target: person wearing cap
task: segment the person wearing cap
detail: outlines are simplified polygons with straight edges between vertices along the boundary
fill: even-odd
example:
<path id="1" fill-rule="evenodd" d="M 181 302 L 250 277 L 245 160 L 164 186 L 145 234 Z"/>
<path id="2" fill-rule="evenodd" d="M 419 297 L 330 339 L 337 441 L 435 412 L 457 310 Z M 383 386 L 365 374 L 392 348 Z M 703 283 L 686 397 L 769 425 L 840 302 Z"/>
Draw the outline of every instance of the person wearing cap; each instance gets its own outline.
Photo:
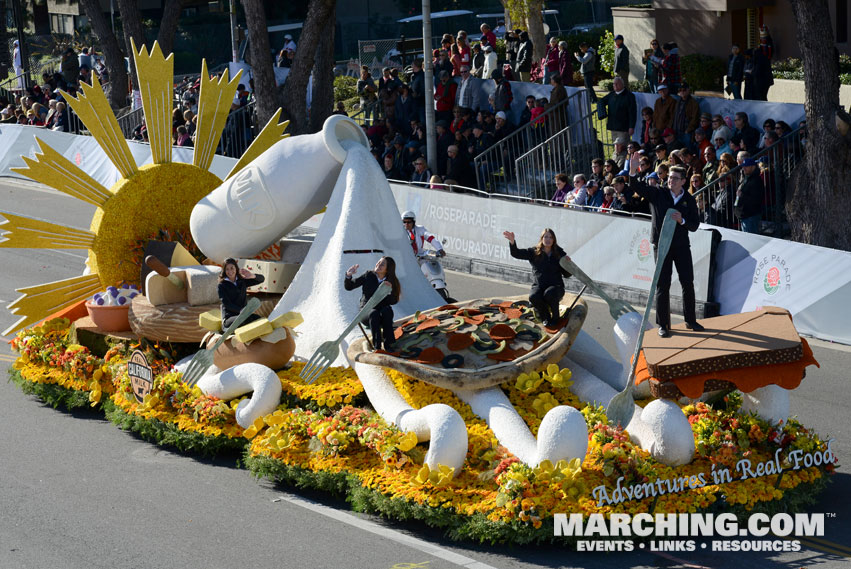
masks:
<path id="1" fill-rule="evenodd" d="M 498 61 L 498 56 L 494 49 L 491 45 L 486 45 L 483 47 L 484 57 L 484 61 L 480 77 L 484 79 L 490 79 L 493 71 L 497 69 Z"/>
<path id="2" fill-rule="evenodd" d="M 598 117 L 602 118 L 608 117 L 607 128 L 610 132 L 613 141 L 622 138 L 628 141 L 633 136 L 637 117 L 637 106 L 635 96 L 627 87 L 623 77 L 616 76 L 613 81 L 613 90 L 598 101 L 597 106 Z"/>
<path id="3" fill-rule="evenodd" d="M 692 152 L 700 161 L 702 167 L 705 163 L 704 155 L 705 149 L 712 146 L 711 142 L 710 142 L 706 131 L 702 127 L 698 127 L 694 133 L 694 140 L 689 146 Z"/>
<path id="4" fill-rule="evenodd" d="M 671 128 L 665 128 L 662 133 L 662 138 L 664 143 L 666 147 L 667 153 L 669 155 L 676 150 L 684 147 L 684 145 L 677 139 L 675 131 Z"/>
<path id="5" fill-rule="evenodd" d="M 574 53 L 574 57 L 580 64 L 580 70 L 583 76 L 585 88 L 592 102 L 597 102 L 597 95 L 593 90 L 596 70 L 596 51 L 585 42 L 580 43 L 580 52 Z"/>
<path id="6" fill-rule="evenodd" d="M 682 79 L 681 74 L 678 45 L 674 42 L 668 42 L 662 45 L 664 56 L 660 66 L 662 83 L 668 86 L 672 92 L 677 92 Z"/>
<path id="7" fill-rule="evenodd" d="M 654 148 L 655 156 L 655 165 L 657 166 L 663 163 L 667 163 L 667 155 L 668 153 L 666 144 L 659 144 Z"/>
<path id="8" fill-rule="evenodd" d="M 670 95 L 669 85 L 663 83 L 657 86 L 657 91 L 660 96 L 654 103 L 654 111 L 653 115 L 654 127 L 662 131 L 668 128 L 672 128 L 677 101 Z"/>
<path id="9" fill-rule="evenodd" d="M 670 289 L 673 265 L 676 267 L 682 290 L 682 303 L 686 329 L 701 331 L 705 328 L 697 322 L 695 305 L 694 274 L 689 237 L 689 233 L 697 230 L 700 222 L 695 197 L 684 190 L 687 181 L 685 168 L 671 167 L 667 188 L 654 188 L 640 182 L 635 176 L 638 166 L 638 161 L 633 159 L 630 164 L 631 188 L 640 196 L 649 201 L 651 212 L 651 238 L 657 263 L 662 263 L 655 297 L 656 321 L 659 327 L 658 333 L 660 337 L 667 338 L 670 334 Z M 669 252 L 665 258 L 659 260 L 657 246 L 662 226 L 668 209 L 674 209 L 673 219 L 676 225 Z"/>
<path id="10" fill-rule="evenodd" d="M 715 147 L 717 156 L 721 156 L 724 152 L 729 153 L 731 152 L 728 142 L 731 136 L 730 129 L 726 126 L 721 126 L 713 134 L 714 138 L 713 143 Z"/>
<path id="11" fill-rule="evenodd" d="M 762 206 L 765 190 L 764 185 L 757 162 L 752 158 L 746 158 L 742 164 L 743 177 L 736 191 L 733 211 L 736 217 L 740 221 L 741 231 L 751 233 L 759 233 L 759 228 L 762 211 Z"/>
<path id="12" fill-rule="evenodd" d="M 495 83 L 493 108 L 495 112 L 501 111 L 510 112 L 510 107 L 513 100 L 513 95 L 510 82 L 505 80 L 499 68 L 493 70 L 491 77 Z"/>
<path id="13" fill-rule="evenodd" d="M 450 73 L 444 70 L 440 72 L 439 81 L 435 87 L 435 119 L 440 120 L 451 121 L 452 117 L 452 111 L 455 105 L 457 86 L 455 82 L 451 80 Z"/>
<path id="14" fill-rule="evenodd" d="M 466 109 L 472 109 L 474 105 L 475 90 L 476 91 L 469 65 L 462 65 L 460 69 L 460 74 L 461 80 L 457 86 L 455 102 L 458 107 Z"/>
<path id="15" fill-rule="evenodd" d="M 629 49 L 625 46 L 623 36 L 619 34 L 614 37 L 615 46 L 614 63 L 613 69 L 615 76 L 619 76 L 623 80 L 625 85 L 629 86 L 629 75 L 630 71 L 629 66 L 629 58 L 630 54 Z"/>
<path id="16" fill-rule="evenodd" d="M 504 111 L 500 111 L 495 114 L 495 123 L 493 135 L 494 142 L 498 142 L 512 133 L 514 129 L 510 122 L 507 120 L 507 116 Z"/>
<path id="17" fill-rule="evenodd" d="M 290 50 L 295 53 L 297 45 L 293 40 L 293 36 L 287 32 L 284 37 L 284 43 L 282 51 L 286 52 L 286 51 Z"/>
<path id="18" fill-rule="evenodd" d="M 691 94 L 690 86 L 684 80 L 679 87 L 679 99 L 676 104 L 674 112 L 673 128 L 680 143 L 684 146 L 691 144 L 694 132 L 699 125 L 699 121 L 700 111 L 698 102 Z"/>
<path id="19" fill-rule="evenodd" d="M 533 44 L 527 31 L 521 31 L 519 38 L 520 39 L 517 52 L 517 58 L 514 69 L 522 82 L 529 82 L 533 58 Z"/>

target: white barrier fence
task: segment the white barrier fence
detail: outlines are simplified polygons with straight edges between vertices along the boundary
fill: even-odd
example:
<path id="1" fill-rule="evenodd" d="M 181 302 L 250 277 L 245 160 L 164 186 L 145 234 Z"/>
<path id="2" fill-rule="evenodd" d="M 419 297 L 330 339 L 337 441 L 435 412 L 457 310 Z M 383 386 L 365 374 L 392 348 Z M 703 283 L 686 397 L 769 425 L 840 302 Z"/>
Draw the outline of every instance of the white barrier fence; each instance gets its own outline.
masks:
<path id="1" fill-rule="evenodd" d="M 444 239 L 450 255 L 516 269 L 526 269 L 527 263 L 511 258 L 502 231 L 512 230 L 520 247 L 534 246 L 544 226 L 554 229 L 561 245 L 590 276 L 602 284 L 647 291 L 654 268 L 648 221 L 503 199 L 481 197 L 391 183 L 399 211 L 414 210 L 419 222 Z M 768 305 L 783 306 L 793 314 L 799 332 L 823 339 L 851 345 L 851 253 L 703 225 L 691 238 L 697 300 L 719 302 L 721 314 L 737 313 Z M 120 178 L 93 137 L 84 137 L 25 126 L 12 125 L 0 127 L 0 176 L 20 177 L 9 168 L 25 166 L 21 155 L 33 157 L 38 148 L 34 139 L 36 135 L 108 188 Z M 139 165 L 150 163 L 150 146 L 130 141 L 131 152 Z M 223 178 L 237 161 L 228 157 L 215 156 L 211 171 Z M 192 149 L 174 148 L 174 161 L 192 162 Z M 713 259 L 712 243 L 715 230 L 723 237 Z M 316 228 L 321 217 L 314 216 L 304 225 Z M 671 295 L 681 294 L 675 278 Z M 715 279 L 710 281 L 713 266 Z"/>

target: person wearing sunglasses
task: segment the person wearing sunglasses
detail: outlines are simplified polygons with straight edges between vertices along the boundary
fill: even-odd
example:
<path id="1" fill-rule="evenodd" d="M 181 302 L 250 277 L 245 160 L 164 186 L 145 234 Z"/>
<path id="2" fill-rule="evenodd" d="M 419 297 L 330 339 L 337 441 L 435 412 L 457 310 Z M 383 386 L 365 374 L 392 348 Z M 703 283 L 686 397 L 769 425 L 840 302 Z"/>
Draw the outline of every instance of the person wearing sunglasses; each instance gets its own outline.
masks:
<path id="1" fill-rule="evenodd" d="M 696 200 L 685 188 L 687 181 L 686 169 L 678 166 L 672 167 L 668 177 L 668 184 L 666 188 L 654 188 L 640 181 L 637 177 L 639 160 L 635 157 L 630 163 L 630 187 L 640 196 L 648 201 L 651 209 L 651 238 L 657 263 L 662 263 L 655 297 L 656 319 L 659 337 L 669 338 L 671 325 L 670 312 L 670 286 L 672 278 L 672 269 L 675 264 L 683 293 L 682 301 L 686 329 L 700 331 L 705 328 L 697 322 L 695 305 L 694 272 L 690 248 L 689 233 L 697 230 L 700 222 Z M 677 223 L 668 254 L 664 259 L 658 259 L 658 238 L 668 209 L 674 209 L 673 219 Z"/>

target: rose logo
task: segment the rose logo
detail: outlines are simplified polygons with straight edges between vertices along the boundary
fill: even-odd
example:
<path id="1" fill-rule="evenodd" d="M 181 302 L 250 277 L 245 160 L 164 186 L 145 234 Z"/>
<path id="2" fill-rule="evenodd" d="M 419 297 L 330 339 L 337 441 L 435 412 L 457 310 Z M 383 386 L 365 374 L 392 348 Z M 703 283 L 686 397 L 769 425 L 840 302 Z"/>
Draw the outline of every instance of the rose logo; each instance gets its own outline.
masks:
<path id="1" fill-rule="evenodd" d="M 74 160 L 75 162 L 78 166 L 81 165 L 82 161 L 82 156 L 80 152 L 77 152 L 75 155 Z"/>
<path id="2" fill-rule="evenodd" d="M 764 279 L 764 289 L 767 294 L 772 295 L 776 293 L 779 289 L 780 283 L 780 271 L 775 265 L 768 270 Z"/>
<path id="3" fill-rule="evenodd" d="M 638 250 L 638 257 L 639 261 L 644 262 L 649 258 L 651 245 L 648 239 L 642 239 L 639 245 Z"/>

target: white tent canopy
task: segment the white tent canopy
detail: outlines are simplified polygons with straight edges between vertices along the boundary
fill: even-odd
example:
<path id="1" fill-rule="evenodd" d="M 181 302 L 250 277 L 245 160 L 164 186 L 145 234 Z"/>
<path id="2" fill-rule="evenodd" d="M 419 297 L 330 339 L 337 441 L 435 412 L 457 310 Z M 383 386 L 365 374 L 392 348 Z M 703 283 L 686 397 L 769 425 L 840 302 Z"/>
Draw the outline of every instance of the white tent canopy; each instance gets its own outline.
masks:
<path id="1" fill-rule="evenodd" d="M 473 14 L 473 11 L 467 10 L 452 10 L 448 11 L 436 12 L 431 13 L 431 19 L 436 19 Z M 417 15 L 398 20 L 398 23 L 408 23 L 422 21 L 422 15 Z"/>

